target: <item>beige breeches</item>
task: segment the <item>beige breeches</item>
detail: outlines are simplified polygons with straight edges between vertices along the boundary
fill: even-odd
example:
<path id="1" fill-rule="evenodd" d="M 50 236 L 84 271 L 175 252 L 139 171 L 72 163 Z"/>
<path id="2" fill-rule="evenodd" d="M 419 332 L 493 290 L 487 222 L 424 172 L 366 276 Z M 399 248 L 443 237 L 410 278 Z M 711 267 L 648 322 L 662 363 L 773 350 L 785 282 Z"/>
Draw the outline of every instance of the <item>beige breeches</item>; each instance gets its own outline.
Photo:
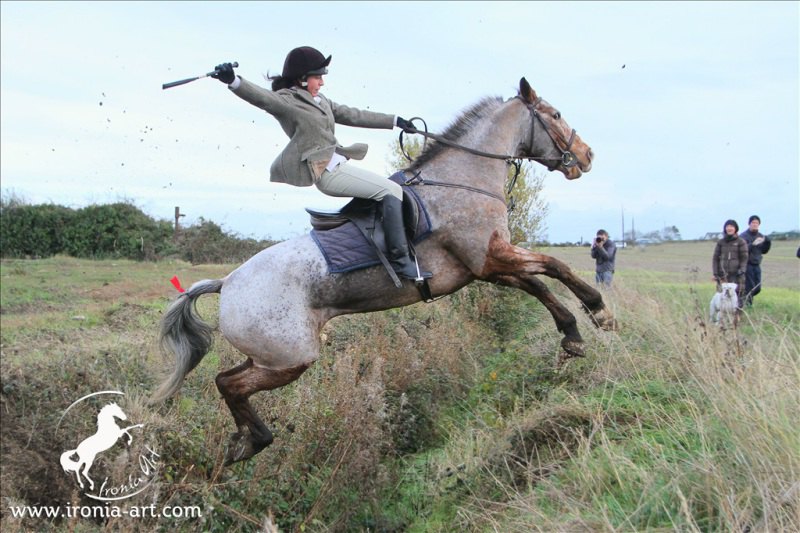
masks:
<path id="1" fill-rule="evenodd" d="M 333 172 L 325 170 L 315 184 L 318 189 L 325 194 L 336 197 L 354 197 L 381 201 L 388 195 L 392 195 L 402 201 L 403 195 L 401 186 L 396 183 L 374 173 L 357 167 L 348 162 L 344 162 L 337 166 Z"/>

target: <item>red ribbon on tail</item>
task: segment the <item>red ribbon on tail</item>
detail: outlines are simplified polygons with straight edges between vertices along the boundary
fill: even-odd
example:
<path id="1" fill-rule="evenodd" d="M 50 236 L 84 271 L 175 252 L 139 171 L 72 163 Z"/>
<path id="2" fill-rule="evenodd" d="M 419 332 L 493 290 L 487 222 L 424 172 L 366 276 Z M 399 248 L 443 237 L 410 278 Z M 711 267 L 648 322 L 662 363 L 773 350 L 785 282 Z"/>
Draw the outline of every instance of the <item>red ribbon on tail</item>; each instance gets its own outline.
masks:
<path id="1" fill-rule="evenodd" d="M 173 276 L 170 281 L 173 285 L 180 293 L 184 293 L 185 289 L 181 286 L 180 282 L 177 276 Z"/>

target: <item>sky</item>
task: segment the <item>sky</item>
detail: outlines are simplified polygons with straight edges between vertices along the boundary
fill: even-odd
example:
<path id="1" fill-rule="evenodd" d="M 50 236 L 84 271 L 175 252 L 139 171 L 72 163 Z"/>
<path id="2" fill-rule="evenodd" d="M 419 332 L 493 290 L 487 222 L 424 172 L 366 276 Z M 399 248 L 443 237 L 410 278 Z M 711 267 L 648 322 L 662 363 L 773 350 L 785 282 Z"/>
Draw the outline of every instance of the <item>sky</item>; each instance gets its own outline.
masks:
<path id="1" fill-rule="evenodd" d="M 310 230 L 304 207 L 333 208 L 344 204 L 314 189 L 269 183 L 269 166 L 288 140 L 275 119 L 230 93 L 221 82 L 208 78 L 163 91 L 161 84 L 206 73 L 223 61 L 238 61 L 240 76 L 268 87 L 264 75 L 279 73 L 288 50 L 308 44 L 333 57 L 322 93 L 337 103 L 408 117 L 424 117 L 431 131 L 441 132 L 467 108 L 486 96 L 514 97 L 522 76 L 574 127 L 596 154 L 592 171 L 574 182 L 545 171 L 543 196 L 549 207 L 544 234 L 552 242 L 588 240 L 602 227 L 617 239 L 633 225 L 639 233 L 675 225 L 686 240 L 719 230 L 732 217 L 743 230 L 750 215 L 759 214 L 763 233 L 800 229 L 800 88 L 798 84 L 800 11 L 798 2 L 47 2 L 0 2 L 0 183 L 3 197 L 78 207 L 129 200 L 154 218 L 172 220 L 177 205 L 186 216 L 180 223 L 195 224 L 201 216 L 242 237 L 285 239 Z M 339 143 L 368 142 L 371 150 L 360 166 L 387 175 L 398 131 L 337 127 Z"/>

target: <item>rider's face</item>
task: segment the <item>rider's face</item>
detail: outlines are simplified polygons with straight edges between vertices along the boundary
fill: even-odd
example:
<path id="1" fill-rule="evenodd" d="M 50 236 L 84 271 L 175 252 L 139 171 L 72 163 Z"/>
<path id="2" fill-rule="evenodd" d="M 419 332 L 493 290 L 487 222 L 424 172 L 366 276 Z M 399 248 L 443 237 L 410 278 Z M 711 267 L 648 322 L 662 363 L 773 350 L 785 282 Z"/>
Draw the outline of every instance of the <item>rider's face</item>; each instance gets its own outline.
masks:
<path id="1" fill-rule="evenodd" d="M 312 75 L 307 77 L 307 86 L 306 88 L 311 95 L 312 96 L 317 96 L 322 86 L 324 86 L 324 80 L 322 75 Z"/>

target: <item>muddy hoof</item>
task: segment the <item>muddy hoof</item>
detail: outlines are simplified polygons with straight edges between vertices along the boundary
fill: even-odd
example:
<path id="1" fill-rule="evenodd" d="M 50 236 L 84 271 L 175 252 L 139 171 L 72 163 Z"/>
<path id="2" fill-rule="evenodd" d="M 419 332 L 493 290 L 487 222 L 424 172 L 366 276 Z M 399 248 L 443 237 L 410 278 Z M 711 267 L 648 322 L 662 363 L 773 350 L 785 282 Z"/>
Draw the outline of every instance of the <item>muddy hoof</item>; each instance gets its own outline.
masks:
<path id="1" fill-rule="evenodd" d="M 610 311 L 605 306 L 603 308 L 592 313 L 591 316 L 593 322 L 595 326 L 605 331 L 619 331 L 619 324 Z"/>
<path id="2" fill-rule="evenodd" d="M 263 438 L 257 440 L 249 431 L 245 431 L 232 434 L 225 457 L 224 466 L 229 466 L 235 463 L 249 459 L 271 444 L 273 439 L 271 434 L 267 435 Z"/>
<path id="3" fill-rule="evenodd" d="M 585 355 L 584 345 L 583 341 L 577 341 L 564 338 L 561 343 L 561 346 L 564 352 L 560 357 L 560 358 L 566 359 L 574 357 L 584 357 Z"/>

